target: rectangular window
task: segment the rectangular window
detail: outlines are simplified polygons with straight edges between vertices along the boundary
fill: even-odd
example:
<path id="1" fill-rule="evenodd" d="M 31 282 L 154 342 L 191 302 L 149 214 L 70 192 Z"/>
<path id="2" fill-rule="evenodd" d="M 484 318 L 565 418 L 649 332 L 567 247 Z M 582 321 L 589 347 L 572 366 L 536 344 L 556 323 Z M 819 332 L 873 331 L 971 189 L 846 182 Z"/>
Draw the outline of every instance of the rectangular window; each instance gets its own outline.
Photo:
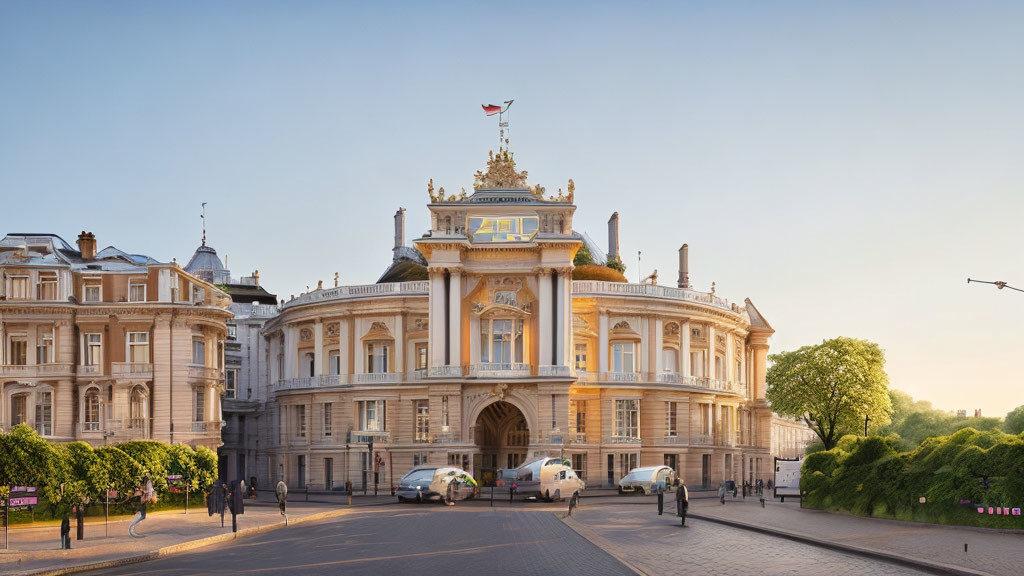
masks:
<path id="1" fill-rule="evenodd" d="M 42 300 L 57 300 L 57 279 L 56 274 L 51 274 L 47 273 L 39 275 L 39 282 L 37 285 L 37 299 Z"/>
<path id="2" fill-rule="evenodd" d="M 416 344 L 415 353 L 416 351 L 416 363 L 415 368 L 418 370 L 425 370 L 428 366 L 428 345 L 425 343 Z"/>
<path id="3" fill-rule="evenodd" d="M 101 302 L 102 298 L 102 288 L 100 283 L 91 283 L 89 284 L 85 284 L 83 288 L 83 302 Z"/>
<path id="4" fill-rule="evenodd" d="M 442 432 L 447 432 L 449 427 L 449 403 L 448 396 L 442 396 Z"/>
<path id="5" fill-rule="evenodd" d="M 129 288 L 129 301 L 134 302 L 146 302 L 146 285 L 144 281 L 130 281 Z"/>
<path id="6" fill-rule="evenodd" d="M 226 398 L 233 399 L 237 398 L 237 383 L 238 369 L 227 369 L 225 372 L 225 394 Z"/>
<path id="7" fill-rule="evenodd" d="M 10 276 L 10 284 L 11 288 L 8 294 L 8 299 L 15 300 L 23 300 L 28 299 L 29 295 L 28 288 L 29 284 L 29 280 L 28 276 Z"/>
<path id="8" fill-rule="evenodd" d="M 678 357 L 678 351 L 670 348 L 666 348 L 662 350 L 663 360 L 663 370 L 667 373 L 678 373 L 677 359 Z"/>
<path id="9" fill-rule="evenodd" d="M 635 372 L 635 357 L 634 350 L 635 344 L 632 342 L 620 342 L 612 344 L 613 368 L 613 372 L 624 373 L 630 373 Z"/>
<path id="10" fill-rule="evenodd" d="M 414 400 L 415 420 L 415 441 L 420 442 L 425 442 L 429 441 L 429 404 L 428 400 Z"/>
<path id="11" fill-rule="evenodd" d="M 636 453 L 624 453 L 620 455 L 620 472 L 622 476 L 624 476 L 637 467 L 638 462 Z"/>
<path id="12" fill-rule="evenodd" d="M 329 353 L 329 375 L 336 376 L 341 374 L 341 366 L 340 353 L 336 351 Z"/>
<path id="13" fill-rule="evenodd" d="M 365 431 L 386 431 L 386 400 L 369 400 L 358 402 L 359 408 L 359 418 L 360 430 Z"/>
<path id="14" fill-rule="evenodd" d="M 192 291 L 192 303 L 203 303 L 205 299 L 205 291 L 203 287 L 197 286 L 193 286 Z"/>
<path id="15" fill-rule="evenodd" d="M 149 351 L 149 334 L 145 332 L 132 332 L 128 334 L 128 361 L 132 363 L 149 363 L 150 358 Z"/>
<path id="16" fill-rule="evenodd" d="M 493 327 L 492 335 L 493 345 L 493 351 L 492 362 L 501 363 L 512 363 L 512 320 L 493 320 Z"/>
<path id="17" fill-rule="evenodd" d="M 11 397 L 11 425 L 14 426 L 28 422 L 27 421 L 27 394 L 16 394 Z"/>
<path id="18" fill-rule="evenodd" d="M 296 412 L 297 436 L 302 437 L 306 437 L 306 430 L 307 426 L 305 405 L 296 405 Z"/>
<path id="19" fill-rule="evenodd" d="M 427 453 L 423 452 L 413 453 L 413 465 L 414 467 L 423 465 L 427 464 Z"/>
<path id="20" fill-rule="evenodd" d="M 586 482 L 587 458 L 587 454 L 572 454 L 572 467 L 578 477 Z"/>
<path id="21" fill-rule="evenodd" d="M 102 355 L 102 334 L 96 333 L 84 334 L 85 342 L 84 365 L 91 366 L 97 366 L 101 365 L 103 360 Z"/>
<path id="22" fill-rule="evenodd" d="M 331 437 L 333 433 L 333 417 L 332 413 L 333 403 L 325 403 L 323 411 L 323 437 Z"/>
<path id="23" fill-rule="evenodd" d="M 52 392 L 42 392 L 36 395 L 35 418 L 35 428 L 38 433 L 43 436 L 48 436 L 52 435 Z"/>
<path id="24" fill-rule="evenodd" d="M 666 402 L 666 436 L 673 437 L 677 436 L 678 432 L 677 407 L 677 402 Z"/>
<path id="25" fill-rule="evenodd" d="M 37 355 L 36 364 L 45 364 L 52 363 L 54 350 L 53 341 L 53 336 L 52 332 L 42 332 L 38 334 L 37 349 Z"/>
<path id="26" fill-rule="evenodd" d="M 193 354 L 192 363 L 196 365 L 206 365 L 205 354 L 205 341 L 200 338 L 193 338 Z"/>
<path id="27" fill-rule="evenodd" d="M 237 336 L 237 326 L 234 324 L 227 324 L 227 336 L 229 340 L 236 340 Z"/>
<path id="28" fill-rule="evenodd" d="M 10 348 L 9 363 L 13 365 L 27 365 L 27 336 L 21 335 L 12 335 L 10 338 Z"/>
<path id="29" fill-rule="evenodd" d="M 586 402 L 583 400 L 573 400 L 572 402 L 575 412 L 575 428 L 577 434 L 585 434 L 586 430 Z"/>
<path id="30" fill-rule="evenodd" d="M 89 431 L 99 431 L 100 414 L 99 393 L 94 389 L 86 393 L 84 411 L 84 430 Z"/>
<path id="31" fill-rule="evenodd" d="M 615 402 L 615 436 L 623 438 L 639 438 L 638 432 L 639 414 L 639 399 L 617 399 Z"/>
<path id="32" fill-rule="evenodd" d="M 369 343 L 366 345 L 367 359 L 367 373 L 385 373 L 389 372 L 389 345 L 381 343 Z"/>
<path id="33" fill-rule="evenodd" d="M 193 420 L 195 422 L 203 422 L 205 415 L 205 392 L 201 389 L 197 389 L 194 393 Z"/>
<path id="34" fill-rule="evenodd" d="M 574 365 L 576 370 L 581 371 L 586 371 L 587 367 L 587 345 L 584 343 L 575 345 L 575 358 Z"/>

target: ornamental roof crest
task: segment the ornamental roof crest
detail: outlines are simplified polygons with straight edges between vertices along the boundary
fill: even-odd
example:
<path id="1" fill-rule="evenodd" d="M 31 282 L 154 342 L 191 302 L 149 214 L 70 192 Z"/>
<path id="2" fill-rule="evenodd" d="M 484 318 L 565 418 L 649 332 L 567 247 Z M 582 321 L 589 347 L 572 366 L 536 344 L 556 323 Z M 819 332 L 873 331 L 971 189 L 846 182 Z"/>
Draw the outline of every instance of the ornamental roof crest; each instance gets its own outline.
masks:
<path id="1" fill-rule="evenodd" d="M 527 189 L 527 171 L 516 171 L 515 164 L 512 153 L 505 149 L 500 149 L 496 156 L 493 151 L 489 151 L 489 158 L 486 171 L 484 172 L 478 170 L 474 176 L 474 186 L 475 190 L 499 189 Z"/>

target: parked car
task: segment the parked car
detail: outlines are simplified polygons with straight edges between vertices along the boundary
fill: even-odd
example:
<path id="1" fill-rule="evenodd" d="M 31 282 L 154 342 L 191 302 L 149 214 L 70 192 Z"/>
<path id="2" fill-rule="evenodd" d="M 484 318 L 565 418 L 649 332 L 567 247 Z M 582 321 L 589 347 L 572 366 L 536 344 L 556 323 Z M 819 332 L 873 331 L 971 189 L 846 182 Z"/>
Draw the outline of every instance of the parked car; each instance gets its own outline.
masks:
<path id="1" fill-rule="evenodd" d="M 544 457 L 525 463 L 516 470 L 516 494 L 527 498 L 532 497 L 543 498 L 548 501 L 572 496 L 581 492 L 585 487 L 584 481 L 578 477 L 572 468 L 569 460 L 557 458 Z"/>
<path id="2" fill-rule="evenodd" d="M 443 467 L 421 466 L 415 468 L 402 477 L 398 484 L 396 493 L 400 502 L 413 501 L 418 502 L 437 500 L 443 503 L 450 503 L 475 497 L 478 493 L 478 485 L 471 475 L 461 468 L 453 467 Z"/>
<path id="3" fill-rule="evenodd" d="M 660 465 L 636 468 L 632 470 L 618 482 L 618 494 L 633 493 L 644 494 L 653 492 L 656 485 L 661 484 L 668 492 L 675 483 L 676 477 L 675 471 L 669 466 Z"/>

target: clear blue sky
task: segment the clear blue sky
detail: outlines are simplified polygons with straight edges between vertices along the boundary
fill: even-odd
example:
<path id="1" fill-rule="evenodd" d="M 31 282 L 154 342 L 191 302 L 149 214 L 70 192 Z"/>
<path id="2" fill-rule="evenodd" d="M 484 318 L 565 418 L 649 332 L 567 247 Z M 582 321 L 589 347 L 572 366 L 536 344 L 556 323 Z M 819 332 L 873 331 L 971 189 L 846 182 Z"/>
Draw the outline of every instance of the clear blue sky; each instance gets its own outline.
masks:
<path id="1" fill-rule="evenodd" d="M 7 2 L 0 5 L 0 231 L 49 231 L 73 241 L 80 229 L 94 230 L 100 243 L 185 263 L 198 243 L 200 202 L 209 202 L 209 238 L 237 277 L 259 268 L 264 285 L 286 298 L 340 272 L 344 283 L 373 283 L 391 259 L 392 215 L 400 205 L 409 209 L 409 238 L 427 230 L 427 179 L 453 192 L 467 186 L 496 142 L 495 120 L 484 117 L 479 104 L 512 98 L 512 145 L 521 167 L 552 192 L 572 177 L 578 186 L 576 227 L 604 243 L 607 217 L 618 209 L 629 276 L 636 278 L 636 250 L 644 251 L 643 273 L 657 267 L 663 284 L 675 285 L 677 247 L 690 243 L 692 281 L 738 302 L 749 295 L 777 330 L 774 350 L 790 349 L 839 335 L 867 338 L 886 348 L 892 385 L 946 409 L 967 408 L 998 416 L 1024 401 L 1021 329 L 1024 294 L 965 284 L 967 276 L 1024 283 L 1019 217 L 1024 209 L 1024 73 L 1024 5 L 1017 3 L 872 2 L 607 4 L 251 2 Z"/>

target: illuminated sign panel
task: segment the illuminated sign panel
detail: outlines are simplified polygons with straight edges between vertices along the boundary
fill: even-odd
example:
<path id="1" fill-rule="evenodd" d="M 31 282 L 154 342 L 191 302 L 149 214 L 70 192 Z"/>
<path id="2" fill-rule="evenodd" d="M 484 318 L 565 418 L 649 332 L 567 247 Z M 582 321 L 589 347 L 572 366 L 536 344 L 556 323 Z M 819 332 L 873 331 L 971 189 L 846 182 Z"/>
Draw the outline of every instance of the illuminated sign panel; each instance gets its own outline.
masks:
<path id="1" fill-rule="evenodd" d="M 518 216 L 514 217 L 469 217 L 468 233 L 474 243 L 520 242 L 527 242 L 533 239 L 539 229 L 539 220 L 537 216 Z"/>

